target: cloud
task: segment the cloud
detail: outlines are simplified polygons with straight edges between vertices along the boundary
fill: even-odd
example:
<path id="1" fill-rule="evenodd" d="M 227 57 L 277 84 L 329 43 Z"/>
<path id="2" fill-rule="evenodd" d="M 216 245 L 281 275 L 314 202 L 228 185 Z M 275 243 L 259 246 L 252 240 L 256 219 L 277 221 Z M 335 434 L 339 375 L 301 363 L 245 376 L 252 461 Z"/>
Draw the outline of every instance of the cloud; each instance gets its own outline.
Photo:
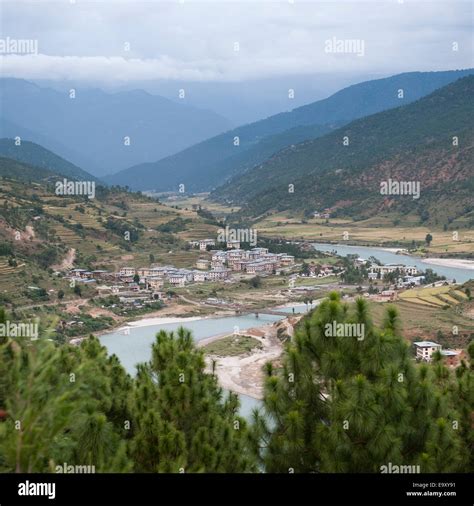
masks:
<path id="1" fill-rule="evenodd" d="M 279 76 L 345 72 L 386 73 L 410 70 L 433 70 L 468 67 L 472 65 L 472 40 L 471 35 L 472 3 L 459 1 L 405 1 L 401 3 L 386 0 L 362 2 L 266 2 L 184 2 L 82 2 L 78 0 L 73 4 L 66 2 L 8 2 L 3 5 L 3 37 L 38 39 L 39 55 L 2 55 L 0 59 L 3 75 L 31 79 L 70 79 L 101 82 L 158 80 L 195 81 L 237 81 L 261 79 Z M 348 53 L 325 53 L 325 40 L 333 38 L 364 40 L 364 57 Z M 459 43 L 459 52 L 451 51 L 454 40 Z M 233 50 L 237 41 L 240 51 Z"/>

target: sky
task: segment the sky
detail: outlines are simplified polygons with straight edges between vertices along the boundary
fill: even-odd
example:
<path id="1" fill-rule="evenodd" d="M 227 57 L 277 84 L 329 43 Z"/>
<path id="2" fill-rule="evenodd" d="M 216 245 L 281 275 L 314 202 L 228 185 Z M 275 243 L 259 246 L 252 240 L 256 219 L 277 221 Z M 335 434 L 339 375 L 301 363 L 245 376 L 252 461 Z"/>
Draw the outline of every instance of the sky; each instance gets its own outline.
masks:
<path id="1" fill-rule="evenodd" d="M 101 81 L 158 79 L 194 81 L 239 81 L 291 75 L 327 72 L 397 72 L 403 70 L 437 70 L 472 66 L 472 3 L 467 1 L 409 1 L 329 2 L 288 0 L 279 2 L 249 1 L 230 2 L 222 1 L 122 1 L 118 0 L 84 1 L 2 0 L 2 37 L 38 39 L 38 55 L 4 55 L 2 61 L 3 72 L 10 76 L 88 79 Z M 364 41 L 364 54 L 327 52 L 326 41 L 333 39 Z M 452 51 L 452 42 L 458 42 L 459 51 Z"/>
<path id="2" fill-rule="evenodd" d="M 473 67 L 472 2 L 462 0 L 412 1 L 408 0 L 346 1 L 333 0 L 324 2 L 315 0 L 248 1 L 156 0 L 141 1 L 105 0 L 0 0 L 2 26 L 0 39 L 24 39 L 37 41 L 37 54 L 14 54 L 10 51 L 0 55 L 1 75 L 32 80 L 73 81 L 84 84 L 91 83 L 103 87 L 138 87 L 154 89 L 154 83 L 166 83 L 166 89 L 192 84 L 202 93 L 203 85 L 209 85 L 208 90 L 230 90 L 238 83 L 255 83 L 255 95 L 264 98 L 265 83 L 281 83 L 285 91 L 298 82 L 301 90 L 297 104 L 338 88 L 338 75 L 342 84 L 359 81 L 366 76 L 384 76 L 406 71 L 446 70 Z M 331 86 L 321 85 L 317 91 L 304 85 L 305 76 L 327 76 L 322 82 L 331 82 Z M 343 44 L 344 52 L 336 52 L 337 43 Z"/>

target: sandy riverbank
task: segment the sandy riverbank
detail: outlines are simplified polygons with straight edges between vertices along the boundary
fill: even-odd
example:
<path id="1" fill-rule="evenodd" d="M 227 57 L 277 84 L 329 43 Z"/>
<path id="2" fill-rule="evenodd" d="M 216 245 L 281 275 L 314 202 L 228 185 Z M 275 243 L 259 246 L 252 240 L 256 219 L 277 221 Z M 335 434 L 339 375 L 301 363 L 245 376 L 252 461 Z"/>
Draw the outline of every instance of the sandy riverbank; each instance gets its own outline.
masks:
<path id="1" fill-rule="evenodd" d="M 453 258 L 428 258 L 423 260 L 423 262 L 434 265 L 437 265 L 447 267 L 457 268 L 470 269 L 474 270 L 474 260 Z"/>
<path id="2" fill-rule="evenodd" d="M 185 323 L 204 319 L 204 317 L 196 316 L 198 317 L 145 317 L 136 321 L 126 323 L 120 328 L 122 329 L 127 327 L 136 328 L 157 325 L 164 324 Z"/>
<path id="3" fill-rule="evenodd" d="M 397 248 L 381 247 L 379 249 L 393 253 L 397 253 L 400 252 L 404 254 L 409 254 L 407 249 L 401 248 Z"/>
<path id="4" fill-rule="evenodd" d="M 283 345 L 276 336 L 276 325 L 266 325 L 257 329 L 247 329 L 241 333 L 253 337 L 261 343 L 262 348 L 255 350 L 250 354 L 235 356 L 223 356 L 210 355 L 206 356 L 207 371 L 210 372 L 212 365 L 212 361 L 215 360 L 216 364 L 215 372 L 218 378 L 219 385 L 224 388 L 239 394 L 243 394 L 258 399 L 262 399 L 264 391 L 264 366 L 267 362 L 278 360 L 282 353 L 283 349 Z M 202 347 L 209 343 L 230 335 L 227 333 L 219 336 L 213 336 L 199 342 L 197 347 Z"/>
<path id="5" fill-rule="evenodd" d="M 212 368 L 212 360 L 217 361 L 215 370 L 220 386 L 239 394 L 243 394 L 256 399 L 263 399 L 265 378 L 264 367 L 267 362 L 277 362 L 283 353 L 284 345 L 277 336 L 277 329 L 279 325 L 285 325 L 288 335 L 293 335 L 293 326 L 302 316 L 289 316 L 290 318 L 255 328 L 246 329 L 242 334 L 257 339 L 261 344 L 263 348 L 254 350 L 249 354 L 230 356 L 224 356 L 210 355 L 206 356 L 206 361 L 208 373 Z M 196 344 L 200 348 L 225 337 L 229 336 L 229 332 L 205 338 Z"/>

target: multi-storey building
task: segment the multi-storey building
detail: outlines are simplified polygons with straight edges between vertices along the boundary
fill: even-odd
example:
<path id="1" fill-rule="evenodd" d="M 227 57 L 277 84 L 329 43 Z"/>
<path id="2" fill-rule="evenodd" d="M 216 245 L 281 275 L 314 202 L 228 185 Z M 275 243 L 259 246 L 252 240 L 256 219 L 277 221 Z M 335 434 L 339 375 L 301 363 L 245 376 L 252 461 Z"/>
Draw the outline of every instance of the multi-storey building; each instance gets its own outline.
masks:
<path id="1" fill-rule="evenodd" d="M 224 268 L 219 268 L 211 270 L 207 273 L 208 275 L 208 279 L 211 280 L 223 280 L 228 278 L 229 276 L 230 269 Z"/>
<path id="2" fill-rule="evenodd" d="M 428 341 L 422 341 L 418 342 L 414 342 L 416 349 L 416 357 L 424 361 L 430 362 L 432 359 L 432 355 L 437 351 L 441 351 L 442 347 L 440 344 L 434 342 Z"/>
<path id="3" fill-rule="evenodd" d="M 196 262 L 196 267 L 199 269 L 207 270 L 208 269 L 210 265 L 210 261 L 209 260 L 200 258 Z"/>
<path id="4" fill-rule="evenodd" d="M 136 269 L 132 267 L 122 267 L 119 272 L 119 275 L 122 276 L 134 276 L 136 273 Z"/>

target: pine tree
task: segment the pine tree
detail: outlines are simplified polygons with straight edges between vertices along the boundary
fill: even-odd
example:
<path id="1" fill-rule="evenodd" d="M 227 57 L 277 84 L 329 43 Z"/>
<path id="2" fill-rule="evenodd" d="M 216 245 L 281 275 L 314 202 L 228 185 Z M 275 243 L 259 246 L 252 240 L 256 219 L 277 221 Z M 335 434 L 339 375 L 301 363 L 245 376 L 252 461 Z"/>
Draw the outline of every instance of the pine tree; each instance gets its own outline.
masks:
<path id="1" fill-rule="evenodd" d="M 152 358 L 150 362 L 139 367 L 132 398 L 132 405 L 134 434 L 131 445 L 137 472 L 244 472 L 254 470 L 253 460 L 248 447 L 248 433 L 245 420 L 238 416 L 238 401 L 233 393 L 225 399 L 215 376 L 205 372 L 205 364 L 202 352 L 195 349 L 190 331 L 179 328 L 176 334 L 160 331 L 152 348 Z"/>
<path id="2" fill-rule="evenodd" d="M 468 418 L 473 409 L 472 396 L 467 393 L 472 383 L 463 370 L 458 373 L 458 383 L 443 365 L 416 365 L 410 354 L 409 347 L 403 338 L 398 313 L 394 307 L 388 307 L 383 325 L 376 327 L 371 320 L 367 302 L 359 297 L 352 307 L 341 302 L 338 293 L 332 293 L 312 314 L 301 322 L 292 342 L 287 345 L 281 372 L 268 368 L 263 413 L 255 413 L 252 437 L 255 452 L 268 472 L 380 472 L 382 465 L 419 465 L 422 472 L 464 471 L 467 465 L 466 433 L 471 433 Z M 333 335 L 334 324 L 348 324 L 363 331 L 363 337 L 344 333 Z M 462 396 L 466 401 L 457 413 L 458 396 Z M 461 421 L 462 430 L 454 430 L 456 419 Z"/>

